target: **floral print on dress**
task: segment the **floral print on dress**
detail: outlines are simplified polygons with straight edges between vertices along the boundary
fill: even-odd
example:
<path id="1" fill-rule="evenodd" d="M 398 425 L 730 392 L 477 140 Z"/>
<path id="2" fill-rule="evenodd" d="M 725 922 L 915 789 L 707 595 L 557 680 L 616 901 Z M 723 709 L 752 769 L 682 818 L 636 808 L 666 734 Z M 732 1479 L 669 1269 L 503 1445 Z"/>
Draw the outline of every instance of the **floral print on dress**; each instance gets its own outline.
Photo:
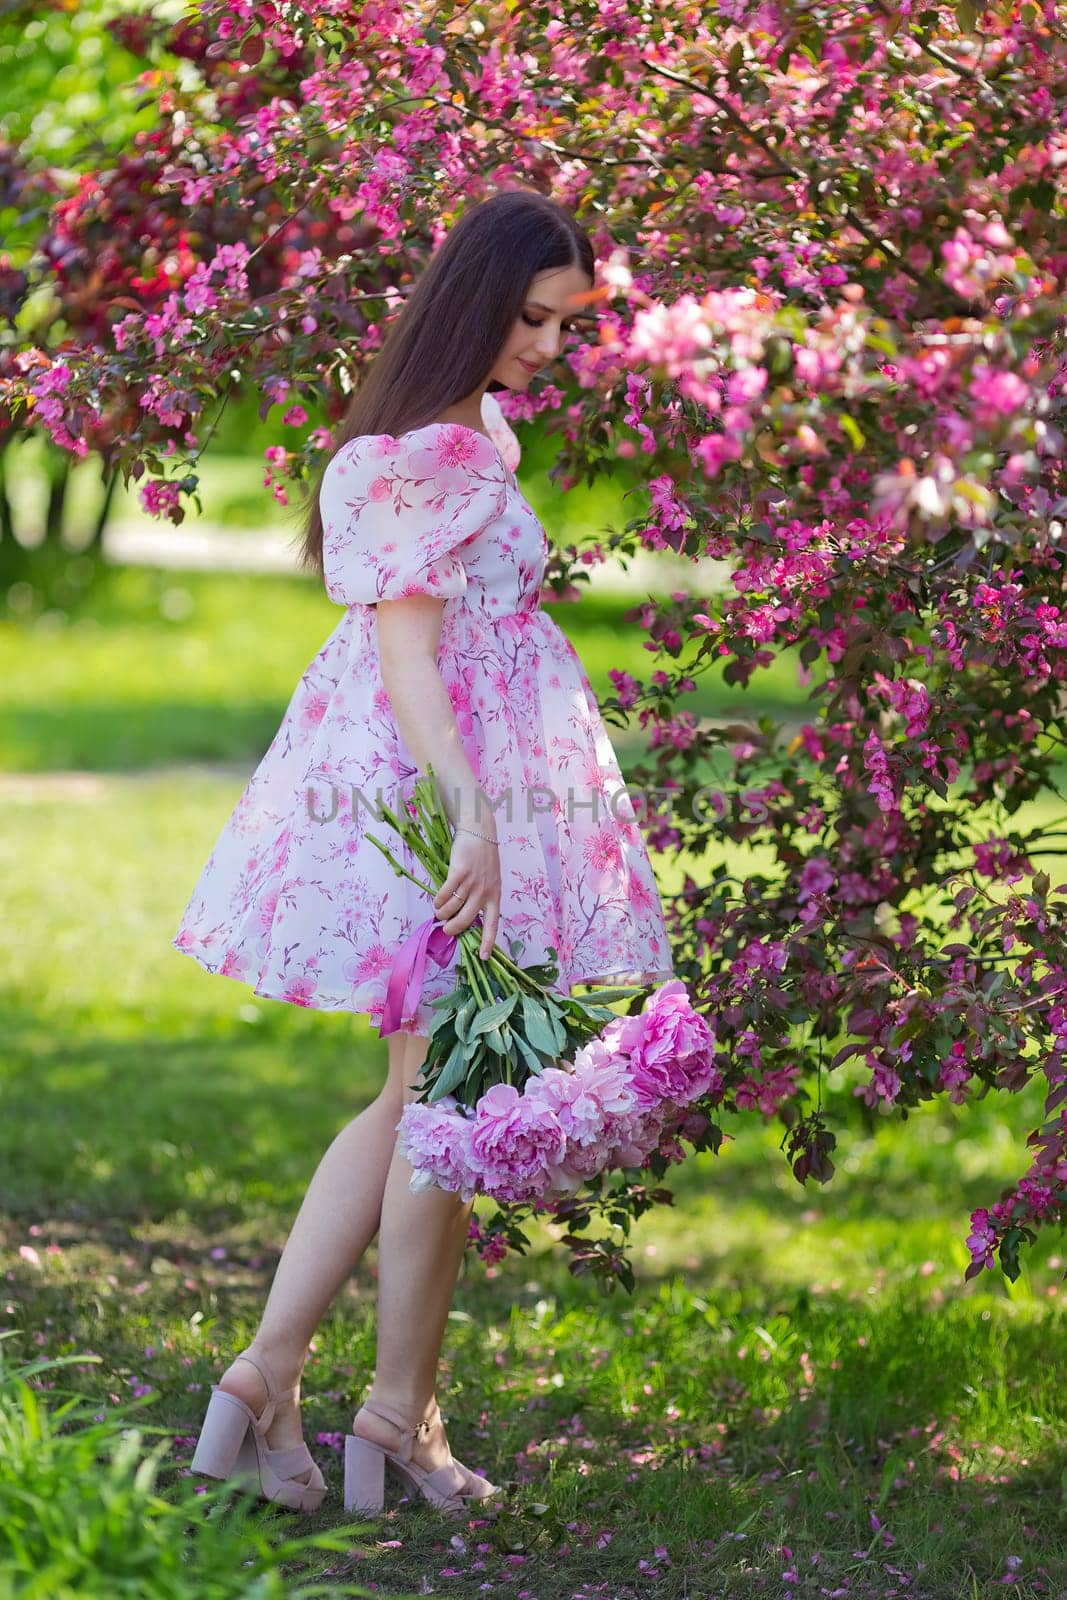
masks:
<path id="1" fill-rule="evenodd" d="M 395 873 L 367 833 L 382 839 L 406 869 L 422 880 L 422 867 L 375 812 L 379 798 L 395 810 L 411 793 L 420 772 L 393 715 L 379 667 L 376 602 L 424 592 L 444 599 L 438 661 L 470 766 L 494 804 L 503 885 L 497 943 L 522 938 L 521 964 L 535 964 L 556 949 L 561 996 L 579 982 L 652 983 L 674 976 L 662 907 L 647 851 L 593 692 L 572 644 L 540 604 L 548 536 L 514 481 L 518 442 L 488 393 L 481 413 L 490 437 L 458 424 L 433 423 L 400 436 L 361 436 L 339 449 L 327 467 L 320 496 L 326 592 L 345 612 L 298 682 L 279 727 L 228 819 L 196 883 L 172 943 L 212 972 L 239 978 L 263 996 L 317 1009 L 358 1011 L 380 1023 L 392 961 L 411 931 L 433 914 L 432 895 Z M 455 986 L 455 954 L 448 966 L 429 965 L 416 1015 L 400 1031 L 427 1034 L 437 1014 L 429 1003 Z"/>

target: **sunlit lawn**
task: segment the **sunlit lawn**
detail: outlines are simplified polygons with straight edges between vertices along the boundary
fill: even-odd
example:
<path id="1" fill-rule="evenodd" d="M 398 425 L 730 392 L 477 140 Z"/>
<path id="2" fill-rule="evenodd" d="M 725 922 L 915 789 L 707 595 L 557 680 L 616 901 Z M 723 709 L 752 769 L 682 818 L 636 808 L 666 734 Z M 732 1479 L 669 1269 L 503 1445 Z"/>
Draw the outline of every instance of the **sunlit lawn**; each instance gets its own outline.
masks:
<path id="1" fill-rule="evenodd" d="M 109 569 L 96 592 L 71 615 L 54 610 L 27 624 L 0 623 L 0 769 L 37 770 L 78 767 L 102 771 L 186 761 L 220 761 L 249 765 L 266 749 L 299 676 L 344 615 L 315 582 L 299 578 L 182 572 L 133 567 Z M 580 602 L 550 605 L 549 612 L 575 645 L 598 696 L 613 693 L 608 670 L 621 667 L 644 679 L 651 668 L 639 629 L 620 620 L 632 603 L 628 598 L 584 596 Z M 756 694 L 746 698 L 710 673 L 684 704 L 699 717 L 745 709 L 750 715 L 774 705 L 803 706 L 805 694 L 787 666 L 761 678 Z M 613 727 L 610 734 L 621 749 L 637 741 Z"/>
<path id="2" fill-rule="evenodd" d="M 917 1600 L 1066 1594 L 1064 1334 L 1057 1241 L 1044 1239 L 1014 1287 L 991 1274 L 964 1286 L 966 1215 L 1019 1173 L 1039 1102 L 932 1108 L 907 1121 L 862 1120 L 840 1072 L 826 1092 L 840 1123 L 838 1173 L 826 1189 L 797 1186 L 776 1147 L 781 1130 L 733 1122 L 722 1154 L 693 1158 L 667 1177 L 677 1204 L 656 1210 L 635 1229 L 636 1293 L 607 1295 L 567 1273 L 564 1251 L 540 1228 L 530 1256 L 490 1269 L 469 1257 L 449 1321 L 440 1391 L 456 1454 L 511 1487 L 506 1515 L 458 1527 L 393 1499 L 387 1520 L 297 1567 L 400 1594 L 507 1595 L 519 1600 L 693 1600 L 697 1597 L 908 1596 Z M 171 1474 L 185 1472 L 211 1380 L 252 1328 L 292 1216 L 322 1149 L 381 1083 L 387 1050 L 363 1018 L 316 1013 L 256 998 L 244 984 L 207 975 L 168 944 L 194 879 L 301 671 L 338 614 L 308 587 L 287 580 L 125 573 L 97 603 L 95 623 L 0 635 L 2 761 L 31 775 L 4 783 L 0 863 L 0 1199 L 8 1354 L 98 1353 L 103 1359 L 40 1380 L 91 1394 L 105 1416 L 140 1403 L 142 1420 L 174 1431 Z M 339 1443 L 373 1370 L 374 1250 L 324 1320 L 306 1376 L 305 1428 L 332 1490 L 313 1526 L 341 1523 Z M 598 633 L 590 604 L 586 622 L 567 626 L 597 688 L 640 647 L 615 625 Z"/>

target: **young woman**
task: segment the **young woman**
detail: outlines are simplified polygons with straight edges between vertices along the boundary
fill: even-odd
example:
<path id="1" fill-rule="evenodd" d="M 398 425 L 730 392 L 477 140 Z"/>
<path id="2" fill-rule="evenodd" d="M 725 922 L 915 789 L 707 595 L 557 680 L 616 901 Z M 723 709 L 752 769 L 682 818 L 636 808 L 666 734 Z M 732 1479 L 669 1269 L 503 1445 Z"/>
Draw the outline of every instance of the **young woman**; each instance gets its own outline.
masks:
<path id="1" fill-rule="evenodd" d="M 406 937 L 431 915 L 453 936 L 481 920 L 481 952 L 519 937 L 524 965 L 557 955 L 561 995 L 578 982 L 651 982 L 672 976 L 663 912 L 647 852 L 590 684 L 568 640 L 539 604 L 548 539 L 514 479 L 519 447 L 488 386 L 520 391 L 561 354 L 563 340 L 595 280 L 591 240 L 565 208 L 530 190 L 502 192 L 465 211 L 420 277 L 357 393 L 321 482 L 302 554 L 346 613 L 301 679 L 278 731 L 213 849 L 172 943 L 211 970 L 251 982 L 256 993 L 320 1009 L 345 1009 L 382 1019 L 391 965 Z M 434 1393 L 440 1347 L 473 1209 L 442 1189 L 411 1193 L 412 1168 L 395 1148 L 396 1127 L 426 1053 L 434 999 L 454 987 L 454 967 L 430 966 L 413 1014 L 388 1033 L 389 1073 L 377 1098 L 338 1134 L 315 1172 L 280 1261 L 255 1337 L 215 1385 L 192 1467 L 213 1476 L 251 1478 L 265 1498 L 312 1511 L 325 1493 L 322 1475 L 302 1442 L 298 1397 L 309 1341 L 335 1294 L 378 1234 L 378 1326 L 375 1377 L 346 1442 L 345 1509 L 381 1509 L 386 1461 L 408 1486 L 453 1513 L 496 1490 L 452 1456 Z M 384 835 L 409 871 L 419 866 L 373 814 L 378 792 L 395 809 L 432 765 L 455 833 L 447 879 L 433 899 L 396 874 L 366 832 Z"/>

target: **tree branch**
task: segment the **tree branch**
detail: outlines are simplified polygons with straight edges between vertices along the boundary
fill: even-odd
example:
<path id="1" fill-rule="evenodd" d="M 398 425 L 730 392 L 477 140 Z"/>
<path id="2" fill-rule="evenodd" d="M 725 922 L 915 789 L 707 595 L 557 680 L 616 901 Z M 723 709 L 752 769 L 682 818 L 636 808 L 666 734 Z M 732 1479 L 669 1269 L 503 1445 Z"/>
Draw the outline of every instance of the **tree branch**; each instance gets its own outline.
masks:
<path id="1" fill-rule="evenodd" d="M 773 160 L 778 161 L 780 175 L 790 177 L 809 186 L 814 184 L 817 192 L 822 183 L 831 181 L 829 176 L 821 177 L 818 168 L 807 172 L 790 164 L 767 138 L 754 129 L 727 103 L 712 90 L 657 63 L 641 58 L 648 69 L 695 93 L 709 99 L 720 108 L 729 121 L 755 143 Z M 913 267 L 890 241 L 880 237 L 853 208 L 846 196 L 839 194 L 843 218 L 851 223 L 873 248 L 881 251 L 905 274 L 919 286 L 937 295 L 951 293 L 955 301 L 971 311 L 973 302 L 961 296 L 940 280 L 932 278 Z"/>

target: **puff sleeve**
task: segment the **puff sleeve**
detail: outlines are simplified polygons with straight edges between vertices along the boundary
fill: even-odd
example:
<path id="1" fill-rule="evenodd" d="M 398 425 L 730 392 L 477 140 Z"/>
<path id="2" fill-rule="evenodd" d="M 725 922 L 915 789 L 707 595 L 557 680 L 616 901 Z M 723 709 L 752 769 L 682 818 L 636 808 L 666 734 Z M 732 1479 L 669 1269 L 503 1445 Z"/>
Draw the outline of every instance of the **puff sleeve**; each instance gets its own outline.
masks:
<path id="1" fill-rule="evenodd" d="M 423 593 L 446 599 L 464 594 L 469 581 L 461 550 L 504 511 L 507 491 L 503 461 L 491 441 L 474 430 L 455 424 L 432 424 L 402 436 L 364 435 L 341 447 L 327 466 L 320 493 L 325 584 L 330 599 L 341 605 L 366 604 Z"/>

